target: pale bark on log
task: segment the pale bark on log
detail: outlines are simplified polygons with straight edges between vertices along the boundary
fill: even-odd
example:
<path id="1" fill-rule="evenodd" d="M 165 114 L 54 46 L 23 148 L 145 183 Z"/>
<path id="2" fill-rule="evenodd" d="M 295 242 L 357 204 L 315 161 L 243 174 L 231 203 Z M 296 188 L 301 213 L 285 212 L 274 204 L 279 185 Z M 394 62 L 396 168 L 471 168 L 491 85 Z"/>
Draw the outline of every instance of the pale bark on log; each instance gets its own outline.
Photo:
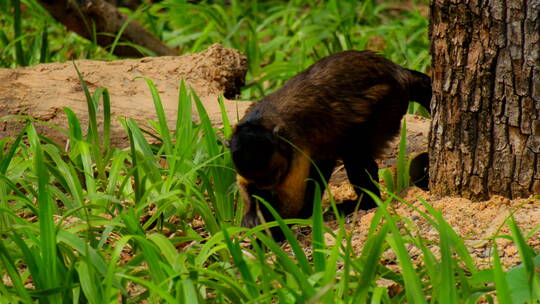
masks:
<path id="1" fill-rule="evenodd" d="M 70 30 L 89 40 L 93 40 L 93 26 L 95 26 L 97 44 L 106 48 L 110 47 L 122 27 L 126 22 L 128 18 L 117 10 L 115 6 L 103 0 L 62 0 L 58 1 L 46 0 L 38 0 L 41 5 L 48 10 L 55 19 L 62 23 Z M 155 53 L 156 56 L 177 55 L 179 52 L 169 47 L 162 42 L 136 22 L 132 21 L 126 26 L 121 38 L 120 42 L 128 42 L 145 48 Z M 137 48 L 127 45 L 117 45 L 114 50 L 114 54 L 119 56 L 136 57 L 140 57 L 148 54 L 142 54 Z"/>
<path id="2" fill-rule="evenodd" d="M 510 198 L 523 197 L 540 193 L 540 0 L 509 1 L 503 0 L 484 1 L 476 0 L 432 0 L 431 5 L 431 20 L 430 31 L 432 46 L 433 92 L 432 109 L 432 122 L 429 148 L 430 158 L 430 190 L 438 196 L 455 195 L 477 200 L 487 199 L 490 195 L 499 194 Z"/>

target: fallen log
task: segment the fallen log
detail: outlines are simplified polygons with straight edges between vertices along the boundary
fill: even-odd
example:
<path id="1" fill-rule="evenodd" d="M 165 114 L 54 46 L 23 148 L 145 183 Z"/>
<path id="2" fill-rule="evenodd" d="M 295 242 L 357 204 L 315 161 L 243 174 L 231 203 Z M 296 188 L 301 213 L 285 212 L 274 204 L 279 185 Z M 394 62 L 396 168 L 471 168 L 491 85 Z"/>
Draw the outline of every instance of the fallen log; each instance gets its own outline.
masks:
<path id="1" fill-rule="evenodd" d="M 108 62 L 89 60 L 76 60 L 76 64 L 91 91 L 100 87 L 107 88 L 111 97 L 112 130 L 111 141 L 115 146 L 127 146 L 127 134 L 116 118 L 135 118 L 140 124 L 150 120 L 157 120 L 150 91 L 143 77 L 153 80 L 159 91 L 170 128 L 174 130 L 180 80 L 184 79 L 188 85 L 192 87 L 201 99 L 214 125 L 221 124 L 221 113 L 217 96 L 222 95 L 231 98 L 240 92 L 247 69 L 247 58 L 238 51 L 224 48 L 218 44 L 214 44 L 205 51 L 201 53 L 170 57 L 152 57 Z M 20 132 L 23 124 L 20 119 L 10 119 L 5 117 L 21 115 L 63 127 L 67 127 L 67 118 L 62 107 L 69 107 L 76 113 L 84 127 L 88 121 L 86 99 L 72 61 L 67 63 L 52 63 L 16 69 L 0 69 L 0 134 L 0 138 L 17 136 Z M 235 122 L 238 115 L 242 115 L 249 103 L 233 101 L 225 99 L 225 106 L 231 121 Z M 39 131 L 50 138 L 62 142 L 68 138 L 61 132 L 44 124 L 37 124 Z M 193 120 L 197 120 L 195 109 Z"/>

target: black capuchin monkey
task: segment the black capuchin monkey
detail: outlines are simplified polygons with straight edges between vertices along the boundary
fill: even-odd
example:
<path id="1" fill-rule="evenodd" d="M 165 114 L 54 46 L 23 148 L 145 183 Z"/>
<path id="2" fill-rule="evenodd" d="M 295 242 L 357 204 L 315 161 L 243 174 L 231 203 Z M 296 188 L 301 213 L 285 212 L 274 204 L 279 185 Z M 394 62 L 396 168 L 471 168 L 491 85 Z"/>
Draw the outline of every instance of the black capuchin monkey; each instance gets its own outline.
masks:
<path id="1" fill-rule="evenodd" d="M 238 174 L 237 179 L 240 193 L 245 205 L 245 211 L 242 226 L 253 227 L 260 223 L 256 210 L 258 203 L 253 195 L 260 196 L 270 203 L 283 218 L 306 218 L 311 215 L 314 192 L 314 183 L 306 180 L 310 178 L 322 185 L 321 177 L 311 163 L 310 158 L 321 171 L 324 179 L 328 181 L 339 158 L 343 161 L 350 181 L 361 200 L 359 209 L 368 210 L 377 206 L 367 194 L 363 195 L 357 187 L 362 187 L 380 196 L 379 190 L 370 179 L 378 180 L 378 168 L 375 159 L 400 129 L 400 122 L 408 107 L 409 101 L 417 101 L 428 109 L 431 98 L 431 79 L 423 73 L 404 68 L 370 51 L 345 51 L 324 58 L 289 80 L 282 88 L 253 104 L 235 128 L 230 144 L 232 158 Z M 351 201 L 336 205 L 345 216 L 355 210 L 357 202 Z M 259 207 L 266 221 L 275 220 L 261 203 Z"/>

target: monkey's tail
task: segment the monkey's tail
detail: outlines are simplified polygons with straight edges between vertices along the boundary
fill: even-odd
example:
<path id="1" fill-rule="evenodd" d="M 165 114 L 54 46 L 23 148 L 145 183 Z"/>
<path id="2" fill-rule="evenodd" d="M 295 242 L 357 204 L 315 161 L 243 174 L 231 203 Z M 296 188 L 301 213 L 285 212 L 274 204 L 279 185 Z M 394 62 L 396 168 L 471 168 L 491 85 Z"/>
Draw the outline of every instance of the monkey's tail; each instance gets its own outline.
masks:
<path id="1" fill-rule="evenodd" d="M 430 102 L 432 97 L 432 93 L 431 78 L 427 75 L 423 73 L 413 70 L 408 69 L 412 77 L 410 81 L 409 92 L 411 101 L 415 101 L 419 103 L 423 106 L 429 111 L 430 109 Z"/>

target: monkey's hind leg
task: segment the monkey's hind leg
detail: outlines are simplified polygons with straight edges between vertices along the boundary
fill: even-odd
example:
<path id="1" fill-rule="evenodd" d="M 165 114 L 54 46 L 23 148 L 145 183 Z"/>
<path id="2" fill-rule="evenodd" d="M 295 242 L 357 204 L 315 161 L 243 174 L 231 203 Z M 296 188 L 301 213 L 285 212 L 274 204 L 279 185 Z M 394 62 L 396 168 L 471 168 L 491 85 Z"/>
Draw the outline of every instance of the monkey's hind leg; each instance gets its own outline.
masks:
<path id="1" fill-rule="evenodd" d="M 378 186 L 372 182 L 378 182 L 378 168 L 377 164 L 372 156 L 365 153 L 353 153 L 353 151 L 349 151 L 343 156 L 343 160 L 349 181 L 353 186 L 359 200 L 360 204 L 358 209 L 365 210 L 371 209 L 377 207 L 377 205 L 369 195 L 357 187 L 363 188 L 380 197 L 380 192 Z M 337 205 L 338 210 L 344 215 L 347 215 L 351 213 L 357 208 L 358 201 L 345 201 L 342 203 Z"/>

